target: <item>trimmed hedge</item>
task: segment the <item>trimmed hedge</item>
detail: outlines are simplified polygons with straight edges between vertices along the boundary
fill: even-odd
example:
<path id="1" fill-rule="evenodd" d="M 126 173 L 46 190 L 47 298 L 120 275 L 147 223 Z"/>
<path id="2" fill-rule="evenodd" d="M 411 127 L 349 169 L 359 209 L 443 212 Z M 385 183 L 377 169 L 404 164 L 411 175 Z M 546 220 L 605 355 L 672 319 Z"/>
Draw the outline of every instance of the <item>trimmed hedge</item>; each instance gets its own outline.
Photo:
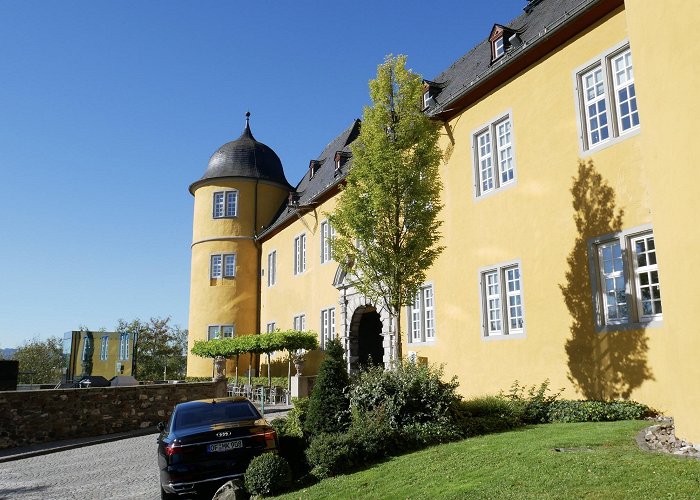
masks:
<path id="1" fill-rule="evenodd" d="M 565 423 L 574 422 L 593 422 L 641 419 L 658 415 L 658 412 L 643 404 L 632 401 L 610 401 L 560 400 L 550 403 L 548 414 L 548 421 Z"/>
<path id="2" fill-rule="evenodd" d="M 275 495 L 283 492 L 287 490 L 291 483 L 291 471 L 288 463 L 286 459 L 278 455 L 271 453 L 265 453 L 252 459 L 244 475 L 246 488 L 251 495 Z"/>

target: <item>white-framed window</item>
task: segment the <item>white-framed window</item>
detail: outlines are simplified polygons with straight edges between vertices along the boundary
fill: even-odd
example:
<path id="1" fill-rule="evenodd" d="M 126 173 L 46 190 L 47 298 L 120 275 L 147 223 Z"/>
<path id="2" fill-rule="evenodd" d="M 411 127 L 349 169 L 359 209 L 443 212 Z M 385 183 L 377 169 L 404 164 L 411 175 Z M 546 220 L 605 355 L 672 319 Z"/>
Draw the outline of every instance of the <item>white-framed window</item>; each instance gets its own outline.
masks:
<path id="1" fill-rule="evenodd" d="M 130 341 L 130 333 L 120 333 L 119 360 L 121 361 L 129 359 L 130 351 L 129 347 Z"/>
<path id="2" fill-rule="evenodd" d="M 435 340 L 435 303 L 433 285 L 429 284 L 421 287 L 416 293 L 413 304 L 408 308 L 409 328 L 409 334 L 408 338 L 410 343 L 431 342 Z"/>
<path id="3" fill-rule="evenodd" d="M 276 284 L 276 249 L 268 253 L 267 262 L 267 286 L 270 287 Z"/>
<path id="4" fill-rule="evenodd" d="M 504 55 L 505 51 L 504 39 L 502 36 L 493 41 L 493 60 L 494 60 Z"/>
<path id="5" fill-rule="evenodd" d="M 423 95 L 423 109 L 425 109 L 429 107 L 431 100 L 431 92 L 430 90 L 426 90 Z"/>
<path id="6" fill-rule="evenodd" d="M 229 218 L 237 216 L 238 192 L 237 190 L 232 190 L 230 191 L 225 191 L 215 192 L 213 196 L 213 218 Z"/>
<path id="7" fill-rule="evenodd" d="M 322 309 L 321 312 L 320 320 L 321 328 L 321 349 L 325 349 L 329 340 L 335 339 L 335 307 L 330 307 L 332 308 Z"/>
<path id="8" fill-rule="evenodd" d="M 230 278 L 235 277 L 236 265 L 236 254 L 215 254 L 211 255 L 210 276 L 212 278 Z"/>
<path id="9" fill-rule="evenodd" d="M 654 236 L 650 229 L 626 231 L 615 235 L 595 239 L 591 244 L 593 286 L 596 300 L 596 314 L 599 327 L 615 325 L 638 324 L 663 320 L 659 274 Z"/>
<path id="10" fill-rule="evenodd" d="M 108 359 L 108 349 L 109 335 L 104 335 L 106 336 L 102 336 L 101 340 L 100 359 L 104 361 Z"/>
<path id="11" fill-rule="evenodd" d="M 321 265 L 332 260 L 332 243 L 335 236 L 335 230 L 327 219 L 321 223 L 320 228 L 321 242 Z"/>
<path id="12" fill-rule="evenodd" d="M 516 179 L 515 164 L 513 142 L 512 122 L 510 115 L 506 115 L 479 129 L 473 136 L 475 185 L 475 192 L 477 197 L 490 193 L 513 183 Z"/>
<path id="13" fill-rule="evenodd" d="M 579 122 L 581 131 L 582 149 L 589 150 L 606 144 L 617 138 L 638 129 L 640 124 L 637 103 L 631 50 L 627 44 L 603 55 L 576 72 L 576 88 L 580 111 Z"/>
<path id="14" fill-rule="evenodd" d="M 275 331 L 276 329 L 276 324 L 273 320 L 273 322 L 268 322 L 266 325 L 266 333 L 271 333 Z"/>
<path id="15" fill-rule="evenodd" d="M 295 315 L 293 319 L 293 329 L 295 330 L 302 331 L 306 330 L 306 325 L 305 314 L 298 314 L 300 315 Z"/>
<path id="16" fill-rule="evenodd" d="M 521 268 L 518 262 L 510 262 L 485 268 L 480 271 L 480 292 L 482 307 L 482 337 L 487 338 L 497 338 L 503 336 L 523 336 L 525 327 L 523 306 Z"/>
<path id="17" fill-rule="evenodd" d="M 294 275 L 302 274 L 306 269 L 306 235 L 305 233 L 298 236 L 294 239 Z"/>
<path id="18" fill-rule="evenodd" d="M 210 340 L 224 338 L 230 338 L 234 337 L 235 333 L 235 325 L 209 325 L 208 328 L 208 332 L 207 339 Z"/>

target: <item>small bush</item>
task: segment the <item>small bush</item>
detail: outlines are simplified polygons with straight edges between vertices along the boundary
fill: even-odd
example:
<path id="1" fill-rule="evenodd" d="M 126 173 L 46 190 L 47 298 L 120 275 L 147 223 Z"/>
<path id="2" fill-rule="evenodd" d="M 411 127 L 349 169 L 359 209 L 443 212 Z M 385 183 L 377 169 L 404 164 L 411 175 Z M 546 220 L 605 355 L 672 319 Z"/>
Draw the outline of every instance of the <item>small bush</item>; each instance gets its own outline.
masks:
<path id="1" fill-rule="evenodd" d="M 356 454 L 350 435 L 346 433 L 322 433 L 317 435 L 312 439 L 306 452 L 306 456 L 311 467 L 311 474 L 317 478 L 321 479 L 342 473 L 351 471 L 354 465 L 353 461 Z"/>
<path id="2" fill-rule="evenodd" d="M 462 399 L 455 393 L 458 386 L 456 377 L 446 383 L 442 379 L 442 369 L 403 361 L 392 370 L 386 371 L 381 367 L 372 367 L 359 373 L 354 380 L 350 393 L 350 404 L 354 416 L 380 410 L 385 413 L 391 427 L 397 429 L 407 425 L 427 423 L 448 423 L 453 421 L 455 405 Z"/>
<path id="3" fill-rule="evenodd" d="M 632 401 L 614 401 L 606 402 L 602 401 L 568 400 L 554 401 L 550 406 L 548 416 L 550 422 L 592 422 L 626 420 L 642 419 L 651 416 L 655 416 L 657 412 L 643 404 Z"/>
<path id="4" fill-rule="evenodd" d="M 311 394 L 309 400 L 307 417 L 303 427 L 307 433 L 313 435 L 324 432 L 326 433 L 341 432 L 347 429 L 350 423 L 349 406 L 347 392 L 350 381 L 347 372 L 346 364 L 343 358 L 344 350 L 339 340 L 334 339 L 327 343 L 325 353 L 326 355 L 319 368 L 319 372 Z"/>
<path id="5" fill-rule="evenodd" d="M 549 382 L 547 378 L 539 387 L 533 385 L 529 388 L 520 385 L 517 379 L 512 385 L 508 393 L 501 396 L 507 399 L 522 407 L 522 413 L 521 418 L 524 424 L 536 424 L 549 422 L 549 409 L 553 402 L 557 400 L 563 389 L 550 395 Z"/>
<path id="6" fill-rule="evenodd" d="M 287 460 L 282 457 L 272 453 L 266 453 L 252 459 L 244 475 L 246 488 L 251 495 L 275 495 L 283 492 L 288 489 L 291 483 L 291 472 Z"/>
<path id="7" fill-rule="evenodd" d="M 309 398 L 295 398 L 293 401 L 294 408 L 288 412 L 286 422 L 283 433 L 284 435 L 300 437 L 304 437 L 304 425 L 308 409 L 309 402 Z"/>
<path id="8" fill-rule="evenodd" d="M 524 405 L 501 396 L 486 396 L 471 399 L 460 403 L 457 407 L 457 425 L 463 437 L 468 437 L 509 430 L 523 425 L 522 417 Z"/>

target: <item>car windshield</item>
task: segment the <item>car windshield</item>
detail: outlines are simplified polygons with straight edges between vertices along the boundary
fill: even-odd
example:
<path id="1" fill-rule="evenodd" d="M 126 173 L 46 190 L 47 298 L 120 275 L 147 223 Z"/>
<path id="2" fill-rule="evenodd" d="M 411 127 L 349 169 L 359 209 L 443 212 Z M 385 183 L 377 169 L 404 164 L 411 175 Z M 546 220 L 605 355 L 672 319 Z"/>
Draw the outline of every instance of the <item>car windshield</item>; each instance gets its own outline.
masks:
<path id="1" fill-rule="evenodd" d="M 242 402 L 223 402 L 201 405 L 179 408 L 176 413 L 174 427 L 176 429 L 240 421 L 260 418 L 259 414 L 252 404 L 243 400 Z"/>

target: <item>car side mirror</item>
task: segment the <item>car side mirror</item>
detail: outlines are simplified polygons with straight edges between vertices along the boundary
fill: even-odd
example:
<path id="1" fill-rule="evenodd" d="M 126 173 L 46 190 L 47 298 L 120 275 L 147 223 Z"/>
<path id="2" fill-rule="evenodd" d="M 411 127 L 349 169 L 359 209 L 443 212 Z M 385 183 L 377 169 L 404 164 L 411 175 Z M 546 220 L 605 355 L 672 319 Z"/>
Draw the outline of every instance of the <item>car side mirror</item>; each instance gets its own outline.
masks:
<path id="1" fill-rule="evenodd" d="M 163 421 L 157 423 L 156 427 L 158 431 L 163 432 L 165 429 L 166 425 L 167 424 Z"/>

